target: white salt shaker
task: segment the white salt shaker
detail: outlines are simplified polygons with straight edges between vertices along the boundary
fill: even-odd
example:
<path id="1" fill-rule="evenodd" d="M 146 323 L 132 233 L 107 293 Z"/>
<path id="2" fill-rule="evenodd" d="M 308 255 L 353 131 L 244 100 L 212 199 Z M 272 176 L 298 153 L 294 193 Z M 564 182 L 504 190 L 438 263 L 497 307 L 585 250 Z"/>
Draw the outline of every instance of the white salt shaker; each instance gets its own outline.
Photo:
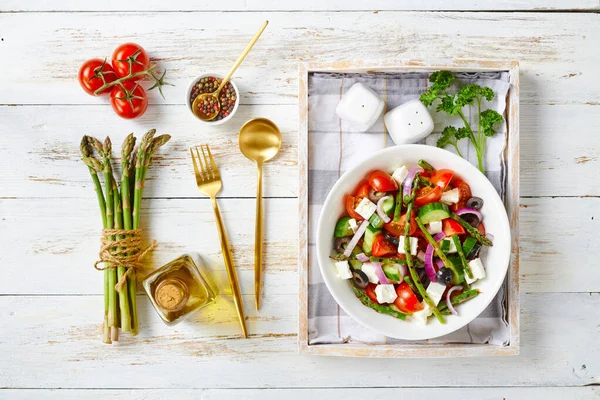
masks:
<path id="1" fill-rule="evenodd" d="M 359 82 L 350 87 L 343 95 L 336 109 L 336 113 L 340 119 L 350 122 L 356 129 L 364 132 L 372 127 L 382 113 L 384 108 L 384 102 L 371 88 Z"/>
<path id="2" fill-rule="evenodd" d="M 384 120 L 387 130 L 395 144 L 404 144 L 415 143 L 427 137 L 434 130 L 434 124 L 432 118 L 427 109 L 420 100 L 415 99 L 396 107 L 385 114 Z"/>

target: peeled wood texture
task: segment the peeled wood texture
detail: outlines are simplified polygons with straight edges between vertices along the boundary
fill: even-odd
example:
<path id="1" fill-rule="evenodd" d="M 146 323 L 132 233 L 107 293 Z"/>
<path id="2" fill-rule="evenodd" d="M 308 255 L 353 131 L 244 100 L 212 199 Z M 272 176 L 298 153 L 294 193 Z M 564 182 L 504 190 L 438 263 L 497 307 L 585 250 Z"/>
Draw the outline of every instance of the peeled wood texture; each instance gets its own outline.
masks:
<path id="1" fill-rule="evenodd" d="M 118 150 L 124 136 L 132 131 L 140 135 L 150 127 L 156 127 L 159 133 L 171 133 L 174 137 L 156 156 L 155 166 L 149 169 L 146 197 L 202 197 L 195 185 L 188 146 L 203 143 L 210 143 L 223 174 L 224 188 L 220 195 L 226 197 L 255 197 L 255 166 L 238 151 L 236 129 L 253 116 L 264 116 L 276 122 L 282 131 L 283 143 L 281 152 L 275 159 L 265 165 L 264 197 L 293 197 L 298 195 L 297 182 L 297 134 L 298 114 L 296 105 L 242 105 L 230 125 L 206 128 L 198 123 L 184 106 L 150 106 L 145 115 L 139 121 L 126 121 L 115 116 L 109 106 L 76 106 L 0 107 L 0 183 L 2 187 L 0 197 L 77 197 L 89 199 L 93 198 L 93 190 L 87 169 L 81 164 L 78 144 L 81 135 L 86 134 L 102 138 L 109 133 Z M 596 132 L 596 125 L 600 117 L 600 106 L 573 104 L 569 105 L 521 105 L 521 196 L 600 196 L 600 182 L 597 177 L 600 166 L 600 136 Z"/>
<path id="2" fill-rule="evenodd" d="M 298 356 L 296 349 L 296 295 L 274 295 L 265 304 L 267 314 L 276 309 L 279 316 L 257 318 L 253 307 L 248 307 L 251 338 L 247 340 L 233 338 L 235 318 L 222 322 L 221 313 L 199 313 L 194 318 L 198 323 L 215 317 L 217 324 L 197 323 L 183 323 L 173 329 L 162 326 L 144 298 L 140 297 L 140 335 L 133 339 L 123 336 L 119 345 L 107 346 L 99 342 L 97 329 L 102 306 L 101 296 L 0 297 L 0 353 L 4 359 L 0 366 L 0 381 L 5 387 L 146 388 L 204 388 L 317 387 L 363 387 L 367 384 L 374 387 L 417 386 L 579 386 L 599 383 L 600 336 L 595 333 L 599 322 L 597 310 L 600 305 L 600 294 L 522 294 L 521 354 L 513 357 L 479 358 L 422 360 L 412 359 L 372 359 Z M 365 383 L 366 371 L 403 371 L 403 373 L 383 372 L 369 374 Z M 246 304 L 252 304 L 250 296 L 245 296 Z"/>
<path id="3" fill-rule="evenodd" d="M 15 400 L 30 399 L 34 397 L 41 400 L 66 400 L 73 399 L 80 400 L 95 399 L 103 397 L 115 400 L 157 400 L 185 398 L 200 398 L 204 400 L 279 400 L 284 398 L 288 400 L 304 400 L 309 397 L 313 399 L 334 400 L 346 400 L 350 398 L 361 399 L 382 399 L 401 398 L 427 400 L 462 400 L 466 399 L 495 400 L 506 398 L 513 400 L 547 400 L 553 398 L 558 398 L 576 400 L 588 400 L 597 399 L 600 394 L 600 389 L 596 387 L 585 387 L 577 388 L 573 387 L 559 388 L 536 387 L 526 388 L 508 388 L 395 388 L 391 389 L 379 388 L 316 389 L 169 389 L 109 390 L 91 389 L 42 391 L 38 390 L 0 390 L 0 396 L 5 395 Z"/>
<path id="4" fill-rule="evenodd" d="M 166 102 L 156 92 L 151 95 L 151 103 L 183 104 L 187 86 L 193 78 L 207 71 L 226 71 L 263 21 L 269 19 L 270 25 L 234 77 L 242 93 L 242 102 L 246 104 L 297 104 L 297 62 L 302 61 L 329 62 L 360 59 L 366 64 L 389 64 L 398 59 L 442 60 L 465 59 L 520 60 L 521 74 L 521 104 L 600 104 L 600 80 L 596 79 L 600 55 L 598 51 L 600 14 L 592 13 L 436 13 L 383 11 L 379 12 L 336 12 L 152 13 L 51 13 L 0 13 L 2 35 L 0 65 L 0 104 L 101 104 L 106 100 L 85 95 L 74 78 L 81 63 L 90 58 L 110 56 L 116 45 L 128 41 L 138 41 L 162 67 L 169 71 L 169 81 L 177 86 L 165 88 Z"/>
<path id="5" fill-rule="evenodd" d="M 105 0 L 101 2 L 83 2 L 75 0 L 62 0 L 49 2 L 40 0 L 23 2 L 18 0 L 5 0 L 0 10 L 9 11 L 154 11 L 171 11 L 175 10 L 188 11 L 248 11 L 257 10 L 280 11 L 308 11 L 383 10 L 429 10 L 433 11 L 442 10 L 539 10 L 596 10 L 600 8 L 596 0 L 503 0 L 499 1 L 487 0 L 474 1 L 470 0 L 454 0 L 449 2 L 442 0 L 405 0 L 401 1 L 389 0 L 371 0 L 367 2 L 360 0 L 347 0 L 342 2 L 333 0 L 305 0 L 301 2 L 270 0 L 229 0 L 225 2 L 180 0 L 175 0 L 168 2 L 149 2 L 142 0 L 130 0 L 125 2 L 118 0 Z"/>

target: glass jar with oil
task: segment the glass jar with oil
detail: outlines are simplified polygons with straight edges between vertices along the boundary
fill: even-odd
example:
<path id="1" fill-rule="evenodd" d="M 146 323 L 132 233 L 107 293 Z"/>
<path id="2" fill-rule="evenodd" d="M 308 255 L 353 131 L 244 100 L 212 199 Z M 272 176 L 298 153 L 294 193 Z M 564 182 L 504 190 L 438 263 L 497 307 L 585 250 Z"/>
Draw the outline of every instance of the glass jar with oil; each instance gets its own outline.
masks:
<path id="1" fill-rule="evenodd" d="M 214 302 L 217 295 L 217 290 L 208 270 L 198 255 L 194 254 L 185 254 L 153 272 L 144 279 L 143 286 L 153 306 L 166 324 L 171 325 L 178 323 L 193 312 Z"/>

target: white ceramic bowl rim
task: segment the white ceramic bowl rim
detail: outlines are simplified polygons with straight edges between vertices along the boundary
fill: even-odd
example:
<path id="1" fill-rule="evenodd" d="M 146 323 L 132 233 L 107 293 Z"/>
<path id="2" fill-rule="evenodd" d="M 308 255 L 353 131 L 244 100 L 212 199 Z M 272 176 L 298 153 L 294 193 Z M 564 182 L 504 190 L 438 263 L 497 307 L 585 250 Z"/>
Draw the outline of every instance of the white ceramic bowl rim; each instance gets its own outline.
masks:
<path id="1" fill-rule="evenodd" d="M 236 113 L 239 106 L 240 98 L 240 93 L 238 88 L 236 84 L 233 79 L 228 80 L 232 85 L 237 95 L 237 97 L 233 109 L 228 116 L 220 120 L 210 121 L 206 121 L 202 120 L 195 115 L 192 109 L 192 103 L 190 100 L 190 95 L 194 86 L 200 79 L 208 77 L 223 78 L 223 76 L 219 74 L 211 73 L 206 73 L 196 77 L 192 81 L 188 86 L 186 93 L 186 97 L 185 101 L 188 109 L 195 118 L 202 123 L 209 125 L 218 125 L 222 124 L 232 118 L 235 113 Z"/>
<path id="2" fill-rule="evenodd" d="M 491 302 L 502 285 L 507 271 L 511 252 L 510 226 L 504 205 L 493 186 L 481 172 L 467 161 L 448 151 L 431 146 L 421 145 L 399 145 L 378 151 L 345 172 L 338 180 L 329 193 L 321 209 L 317 230 L 316 246 L 320 270 L 326 285 L 336 301 L 347 314 L 366 327 L 383 335 L 400 339 L 413 340 L 430 339 L 449 334 L 463 327 L 477 317 Z M 427 325 L 397 319 L 390 316 L 378 313 L 360 303 L 352 291 L 351 282 L 338 279 L 332 261 L 329 257 L 332 251 L 333 231 L 338 218 L 344 213 L 343 196 L 354 191 L 357 184 L 371 171 L 376 169 L 391 170 L 405 164 L 409 167 L 415 166 L 420 158 L 427 160 L 436 168 L 451 168 L 470 185 L 474 196 L 484 198 L 484 206 L 481 211 L 484 216 L 485 229 L 494 235 L 494 246 L 486 249 L 482 255 L 483 263 L 486 269 L 487 277 L 473 285 L 483 292 L 475 298 L 457 307 L 460 316 L 446 316 L 446 324 L 440 324 L 434 317 L 430 318 Z"/>

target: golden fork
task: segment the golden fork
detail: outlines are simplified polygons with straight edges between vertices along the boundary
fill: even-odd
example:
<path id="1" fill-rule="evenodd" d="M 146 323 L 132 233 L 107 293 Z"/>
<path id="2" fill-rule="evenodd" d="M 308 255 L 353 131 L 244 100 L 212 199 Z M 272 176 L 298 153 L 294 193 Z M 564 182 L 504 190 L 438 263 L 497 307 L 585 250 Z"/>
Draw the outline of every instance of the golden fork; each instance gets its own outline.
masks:
<path id="1" fill-rule="evenodd" d="M 236 272 L 231 255 L 230 248 L 216 198 L 217 193 L 222 189 L 222 183 L 220 174 L 216 163 L 210 151 L 209 146 L 206 144 L 190 148 L 198 189 L 212 200 L 212 203 L 219 235 L 224 261 L 232 291 L 234 300 L 244 337 L 248 338 L 243 303 L 240 291 Z M 201 150 L 203 157 L 199 156 Z"/>

